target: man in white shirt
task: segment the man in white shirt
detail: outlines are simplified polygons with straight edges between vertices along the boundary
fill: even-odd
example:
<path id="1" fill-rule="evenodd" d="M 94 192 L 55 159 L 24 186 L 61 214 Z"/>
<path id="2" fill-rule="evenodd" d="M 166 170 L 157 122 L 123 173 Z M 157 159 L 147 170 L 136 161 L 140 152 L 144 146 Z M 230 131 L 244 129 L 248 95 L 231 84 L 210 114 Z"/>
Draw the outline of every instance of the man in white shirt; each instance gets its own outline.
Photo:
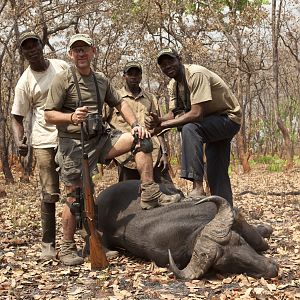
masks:
<path id="1" fill-rule="evenodd" d="M 20 35 L 19 44 L 21 55 L 28 61 L 29 65 L 17 82 L 12 110 L 12 126 L 15 143 L 21 156 L 26 156 L 28 152 L 28 146 L 26 143 L 23 121 L 32 110 L 32 126 L 31 143 L 34 149 L 34 153 L 36 157 L 40 180 L 41 190 L 41 197 L 42 249 L 40 258 L 44 259 L 51 259 L 56 257 L 55 246 L 56 227 L 55 212 L 55 204 L 59 199 L 59 177 L 56 171 L 56 165 L 54 160 L 57 144 L 57 133 L 56 126 L 51 124 L 46 124 L 44 117 L 44 107 L 50 85 L 55 74 L 67 68 L 68 64 L 62 60 L 45 58 L 43 52 L 44 47 L 39 36 L 33 32 L 25 31 Z M 67 223 L 67 220 L 62 221 Z"/>

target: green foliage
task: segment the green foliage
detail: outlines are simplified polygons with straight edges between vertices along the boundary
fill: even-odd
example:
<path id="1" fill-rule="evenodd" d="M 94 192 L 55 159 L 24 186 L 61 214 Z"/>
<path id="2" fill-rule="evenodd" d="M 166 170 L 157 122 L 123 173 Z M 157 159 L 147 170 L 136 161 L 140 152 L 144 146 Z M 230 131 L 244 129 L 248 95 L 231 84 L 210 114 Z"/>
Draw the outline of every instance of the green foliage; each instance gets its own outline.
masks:
<path id="1" fill-rule="evenodd" d="M 195 12 L 197 8 L 196 2 L 195 4 L 192 0 L 192 2 L 187 2 L 189 3 L 185 4 L 185 9 L 186 13 L 191 14 Z"/>
<path id="2" fill-rule="evenodd" d="M 132 6 L 131 11 L 133 15 L 135 15 L 139 13 L 141 9 L 140 1 L 139 0 L 136 0 L 132 1 Z"/>
<path id="3" fill-rule="evenodd" d="M 300 167 L 300 156 L 296 156 L 295 155 L 294 160 L 295 165 L 299 165 Z"/>
<path id="4" fill-rule="evenodd" d="M 169 162 L 172 166 L 178 165 L 179 163 L 177 158 L 175 157 L 177 156 L 171 156 Z"/>
<path id="5" fill-rule="evenodd" d="M 258 157 L 254 158 L 252 162 L 251 161 L 252 166 L 254 164 L 263 164 L 267 165 L 267 170 L 271 172 L 280 172 L 284 170 L 284 167 L 286 163 L 286 160 L 282 159 L 277 156 L 265 155 L 267 156 Z"/>
<path id="6" fill-rule="evenodd" d="M 242 0 L 238 1 L 226 0 L 215 0 L 209 5 L 213 5 L 215 9 L 216 8 L 218 7 L 220 11 L 227 7 L 230 9 L 234 9 L 241 12 L 242 11 L 248 6 L 250 6 L 259 7 L 263 5 L 269 4 L 269 0 Z M 196 9 L 197 5 L 199 7 L 204 7 L 208 5 L 205 1 L 197 1 L 197 4 L 194 4 L 194 0 L 190 3 L 195 5 L 191 5 L 188 7 L 193 7 Z"/>
<path id="7" fill-rule="evenodd" d="M 258 157 L 252 160 L 256 163 L 269 164 L 273 162 L 274 161 L 274 157 L 270 155 L 265 155 L 267 156 Z"/>
<path id="8" fill-rule="evenodd" d="M 259 163 L 255 160 L 251 159 L 249 161 L 250 168 L 251 168 L 257 165 Z"/>
<path id="9" fill-rule="evenodd" d="M 228 173 L 230 177 L 231 176 L 233 169 L 232 165 L 230 164 L 228 169 Z"/>
<path id="10" fill-rule="evenodd" d="M 283 162 L 279 162 L 281 163 L 273 163 L 269 165 L 268 164 L 267 170 L 271 172 L 282 172 L 284 168 L 285 163 Z"/>

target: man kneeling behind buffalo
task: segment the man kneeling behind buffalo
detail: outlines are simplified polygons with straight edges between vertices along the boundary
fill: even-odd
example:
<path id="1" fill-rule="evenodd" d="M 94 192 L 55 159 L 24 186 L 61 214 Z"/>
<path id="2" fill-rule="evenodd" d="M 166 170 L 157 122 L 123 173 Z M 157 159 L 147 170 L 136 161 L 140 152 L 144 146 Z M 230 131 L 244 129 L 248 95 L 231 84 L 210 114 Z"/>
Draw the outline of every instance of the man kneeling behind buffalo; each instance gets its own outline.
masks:
<path id="1" fill-rule="evenodd" d="M 101 73 L 95 72 L 91 69 L 91 63 L 96 50 L 92 39 L 86 34 L 76 34 L 71 37 L 69 44 L 69 55 L 74 65 L 73 69 L 68 69 L 56 75 L 50 88 L 45 109 L 45 121 L 57 125 L 59 140 L 59 145 L 56 159 L 60 168 L 60 177 L 65 185 L 68 196 L 67 201 L 72 204 L 76 199 L 74 193 L 75 189 L 81 186 L 81 174 L 82 170 L 81 161 L 82 146 L 80 138 L 81 127 L 86 125 L 86 121 L 92 114 L 101 117 L 104 102 L 118 110 L 132 129 L 132 133 L 123 133 L 119 131 L 110 130 L 101 124 L 95 134 L 88 137 L 85 142 L 84 147 L 89 157 L 90 169 L 93 174 L 97 171 L 97 162 L 105 163 L 115 157 L 130 151 L 134 140 L 133 134 L 138 134 L 140 142 L 150 137 L 149 132 L 138 124 L 136 118 L 129 105 L 121 98 L 108 80 Z M 141 177 L 141 205 L 143 209 L 149 209 L 157 206 L 179 201 L 181 195 L 166 195 L 159 191 L 159 187 L 153 180 L 153 172 L 151 151 L 138 151 L 134 157 Z M 63 225 L 65 229 L 63 238 L 64 238 L 60 256 L 60 260 L 67 265 L 75 265 L 83 263 L 83 258 L 78 256 L 74 238 L 76 227 L 75 215 L 73 216 L 68 205 L 65 205 L 63 215 L 69 215 L 71 222 Z M 76 88 L 76 80 L 78 84 L 79 93 Z M 80 94 L 82 99 L 79 104 Z"/>

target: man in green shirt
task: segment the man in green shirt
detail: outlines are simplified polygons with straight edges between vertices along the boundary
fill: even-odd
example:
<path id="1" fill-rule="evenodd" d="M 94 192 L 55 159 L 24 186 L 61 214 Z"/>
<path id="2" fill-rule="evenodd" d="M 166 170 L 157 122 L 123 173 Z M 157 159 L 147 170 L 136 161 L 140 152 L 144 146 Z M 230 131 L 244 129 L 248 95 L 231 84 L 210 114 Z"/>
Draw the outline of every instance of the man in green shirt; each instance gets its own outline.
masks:
<path id="1" fill-rule="evenodd" d="M 141 87 L 142 75 L 143 71 L 140 63 L 136 61 L 130 61 L 125 64 L 123 71 L 124 85 L 118 92 L 122 98 L 128 103 L 138 119 L 139 124 L 144 126 L 146 117 L 152 112 L 158 114 L 159 110 L 158 101 L 155 95 L 147 91 Z M 174 185 L 174 184 L 168 170 L 168 156 L 167 145 L 164 138 L 164 133 L 152 137 L 153 147 L 152 158 L 153 156 L 153 161 L 154 181 L 158 183 L 164 183 L 166 190 L 170 193 L 176 193 L 180 192 Z M 139 179 L 139 175 L 134 161 L 129 152 L 123 155 L 115 158 L 115 160 L 118 166 L 119 177 L 119 181 L 134 179 Z M 111 127 L 119 130 L 123 132 L 130 132 L 131 129 L 128 123 L 126 123 L 121 114 L 114 108 L 108 109 L 108 121 Z"/>
<path id="2" fill-rule="evenodd" d="M 55 124 L 58 130 L 59 144 L 56 159 L 60 168 L 60 179 L 64 182 L 68 196 L 67 203 L 73 203 L 76 199 L 74 193 L 77 187 L 81 187 L 81 158 L 82 154 L 81 129 L 89 133 L 85 136 L 84 149 L 88 154 L 91 173 L 97 172 L 97 162 L 106 163 L 115 157 L 130 151 L 134 140 L 133 134 L 138 134 L 140 145 L 147 145 L 135 154 L 135 160 L 141 176 L 141 207 L 146 210 L 157 206 L 179 201 L 179 195 L 166 195 L 160 192 L 159 187 L 153 180 L 153 172 L 151 150 L 148 140 L 150 136 L 149 132 L 138 124 L 135 116 L 127 102 L 120 97 L 107 78 L 102 74 L 91 69 L 91 62 L 94 56 L 96 49 L 90 36 L 86 34 L 76 34 L 71 37 L 69 44 L 69 55 L 74 65 L 73 69 L 68 69 L 56 75 L 49 90 L 45 110 L 45 119 L 48 123 Z M 74 240 L 75 226 L 75 218 L 72 214 L 67 204 L 62 212 L 71 218 L 72 224 L 65 224 L 64 239 L 59 259 L 66 265 L 77 265 L 83 262 L 82 258 L 78 256 Z M 117 130 L 111 130 L 100 121 L 104 102 L 111 107 L 116 107 L 133 130 L 129 133 L 123 133 Z M 76 87 L 76 80 L 83 101 L 79 102 L 80 97 Z M 91 130 L 87 128 L 89 117 L 92 124 Z"/>
<path id="3" fill-rule="evenodd" d="M 159 132 L 165 128 L 181 127 L 182 145 L 182 160 L 181 177 L 193 182 L 193 189 L 189 197 L 195 198 L 199 198 L 204 194 L 203 187 L 204 162 L 203 161 L 203 146 L 205 143 L 205 152 L 207 164 L 207 177 L 210 189 L 212 195 L 217 195 L 223 197 L 232 205 L 232 194 L 230 180 L 228 173 L 228 169 L 230 162 L 230 147 L 231 141 L 235 134 L 239 131 L 242 117 L 242 112 L 238 101 L 224 81 L 215 73 L 200 65 L 189 65 L 183 64 L 179 55 L 174 49 L 167 48 L 160 51 L 157 58 L 157 61 L 163 73 L 172 79 L 169 85 L 170 98 L 173 103 L 173 108 L 164 117 L 160 117 L 155 114 L 148 118 L 145 123 L 147 128 Z"/>

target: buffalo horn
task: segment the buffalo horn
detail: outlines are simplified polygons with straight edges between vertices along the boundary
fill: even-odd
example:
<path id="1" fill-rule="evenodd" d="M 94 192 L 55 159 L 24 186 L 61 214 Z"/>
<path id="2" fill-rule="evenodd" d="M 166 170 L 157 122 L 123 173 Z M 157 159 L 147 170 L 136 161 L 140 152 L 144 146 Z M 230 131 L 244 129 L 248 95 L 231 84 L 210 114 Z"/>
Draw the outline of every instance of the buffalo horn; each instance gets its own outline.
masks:
<path id="1" fill-rule="evenodd" d="M 219 244 L 225 244 L 229 241 L 231 234 L 231 229 L 234 219 L 233 211 L 230 205 L 224 198 L 217 196 L 211 196 L 201 200 L 201 203 L 211 201 L 216 204 L 218 211 L 213 220 L 210 221 L 199 234 L 196 238 L 194 249 L 190 262 L 184 269 L 180 270 L 178 268 L 174 261 L 170 249 L 169 252 L 169 269 L 174 273 L 176 277 L 184 279 L 197 279 L 204 275 L 219 257 L 221 253 L 219 249 Z"/>

